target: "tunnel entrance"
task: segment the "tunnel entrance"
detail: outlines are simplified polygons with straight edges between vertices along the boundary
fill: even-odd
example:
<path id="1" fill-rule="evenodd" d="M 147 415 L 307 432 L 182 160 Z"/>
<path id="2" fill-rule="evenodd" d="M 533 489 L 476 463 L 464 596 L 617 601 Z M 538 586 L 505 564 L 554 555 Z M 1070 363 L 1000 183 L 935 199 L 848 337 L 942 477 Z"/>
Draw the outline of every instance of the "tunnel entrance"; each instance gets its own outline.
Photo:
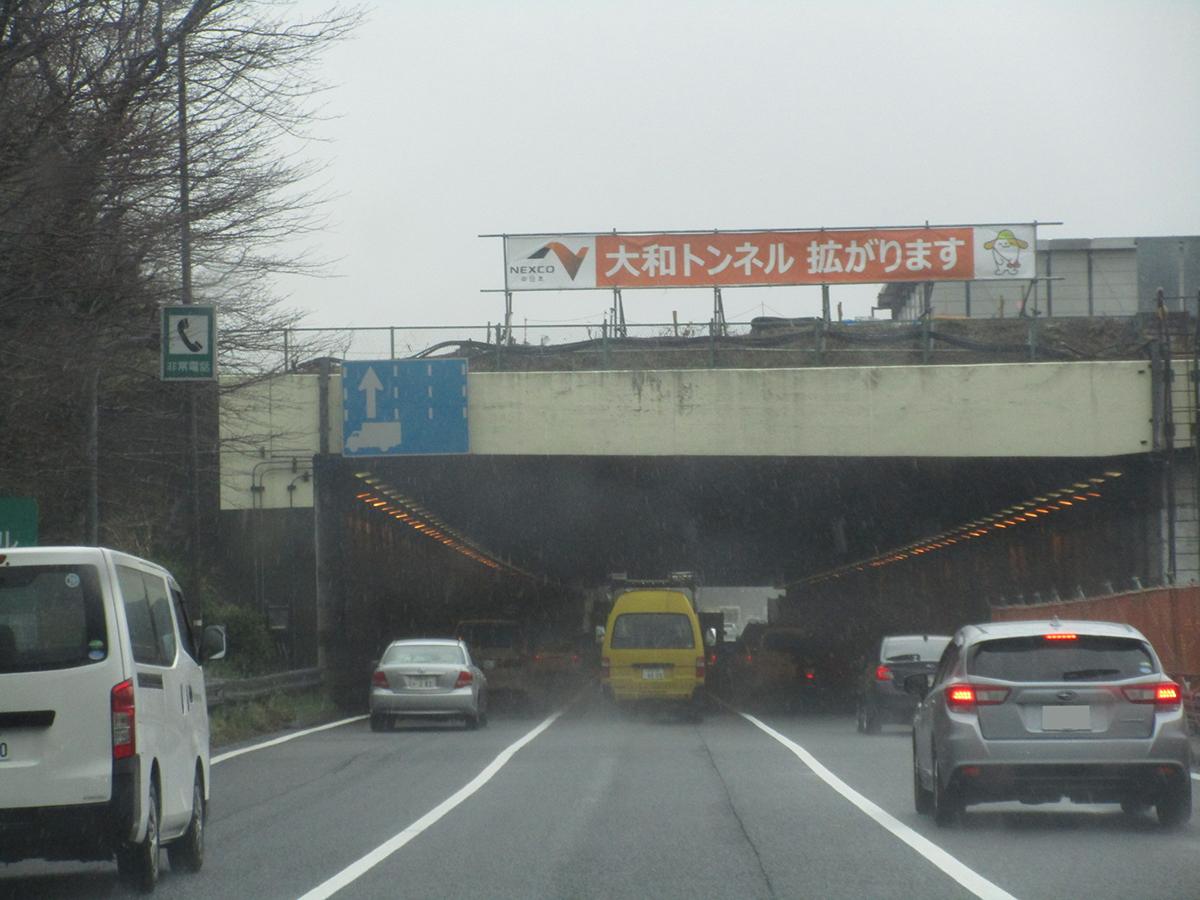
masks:
<path id="1" fill-rule="evenodd" d="M 679 570 L 698 571 L 706 585 L 778 585 L 788 589 L 776 612 L 780 621 L 802 625 L 839 650 L 887 630 L 943 631 L 988 616 L 989 604 L 1049 600 L 1161 581 L 1155 467 L 1148 457 L 1069 459 L 862 459 L 727 457 L 513 457 L 465 456 L 360 459 L 316 458 L 316 515 L 320 644 L 347 687 L 359 686 L 386 640 L 412 634 L 448 634 L 461 618 L 486 615 L 526 620 L 546 631 L 583 633 L 600 613 L 597 590 L 614 571 L 646 579 Z"/>

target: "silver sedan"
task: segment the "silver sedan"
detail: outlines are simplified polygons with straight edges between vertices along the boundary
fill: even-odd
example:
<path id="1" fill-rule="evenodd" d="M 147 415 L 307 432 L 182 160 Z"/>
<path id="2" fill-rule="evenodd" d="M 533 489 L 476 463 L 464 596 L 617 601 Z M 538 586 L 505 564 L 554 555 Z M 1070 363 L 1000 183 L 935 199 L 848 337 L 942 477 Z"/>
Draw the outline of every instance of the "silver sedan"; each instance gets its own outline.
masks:
<path id="1" fill-rule="evenodd" d="M 392 642 L 385 651 L 372 676 L 370 695 L 370 726 L 373 731 L 383 731 L 400 717 L 462 719 L 471 730 L 487 724 L 487 683 L 483 672 L 472 660 L 467 646 L 461 641 L 453 639 L 411 639 Z"/>

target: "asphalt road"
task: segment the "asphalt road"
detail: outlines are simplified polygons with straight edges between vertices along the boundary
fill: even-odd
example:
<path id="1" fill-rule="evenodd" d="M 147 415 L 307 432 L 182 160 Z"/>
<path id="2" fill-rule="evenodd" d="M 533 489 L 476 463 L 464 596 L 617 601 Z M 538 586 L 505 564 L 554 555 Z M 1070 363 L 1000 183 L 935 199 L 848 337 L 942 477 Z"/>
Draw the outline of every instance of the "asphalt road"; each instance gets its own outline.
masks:
<path id="1" fill-rule="evenodd" d="M 530 898 L 718 897 L 871 898 L 1172 898 L 1200 898 L 1200 821 L 1177 832 L 1161 831 L 1151 815 L 1130 819 L 1112 807 L 973 807 L 955 829 L 941 829 L 912 810 L 908 731 L 897 727 L 877 736 L 858 735 L 849 715 L 763 715 L 756 721 L 719 709 L 697 725 L 666 715 L 622 715 L 587 692 L 555 720 L 498 711 L 488 728 L 469 733 L 458 726 L 415 726 L 377 735 L 359 721 L 231 758 L 215 765 L 205 867 L 198 876 L 171 872 L 165 858 L 159 897 Z M 24 863 L 0 867 L 0 897 L 131 897 L 115 876 L 115 865 Z"/>

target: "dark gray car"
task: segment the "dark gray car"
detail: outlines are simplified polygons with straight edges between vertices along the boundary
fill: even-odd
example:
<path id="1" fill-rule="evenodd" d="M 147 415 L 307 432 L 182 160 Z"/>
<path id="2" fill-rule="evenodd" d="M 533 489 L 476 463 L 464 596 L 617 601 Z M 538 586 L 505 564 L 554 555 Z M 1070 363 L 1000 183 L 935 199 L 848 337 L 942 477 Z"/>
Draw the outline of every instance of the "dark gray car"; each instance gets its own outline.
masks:
<path id="1" fill-rule="evenodd" d="M 878 733 L 882 724 L 910 724 L 917 704 L 917 697 L 904 690 L 904 680 L 908 675 L 924 673 L 932 675 L 943 652 L 951 639 L 948 635 L 907 634 L 882 637 L 876 652 L 868 660 L 860 676 L 856 691 L 857 725 L 859 731 L 871 734 Z"/>
<path id="2" fill-rule="evenodd" d="M 967 626 L 958 631 L 944 653 L 913 719 L 913 776 L 916 811 L 933 814 L 939 825 L 951 824 L 965 805 L 992 801 L 1118 803 L 1131 815 L 1154 804 L 1163 826 L 1183 825 L 1191 816 L 1190 752 L 1181 689 L 1164 674 L 1159 658 L 1141 633 L 1126 624 L 1056 620 L 1004 622 Z M 906 678 L 906 686 L 920 693 L 928 676 L 916 675 Z"/>

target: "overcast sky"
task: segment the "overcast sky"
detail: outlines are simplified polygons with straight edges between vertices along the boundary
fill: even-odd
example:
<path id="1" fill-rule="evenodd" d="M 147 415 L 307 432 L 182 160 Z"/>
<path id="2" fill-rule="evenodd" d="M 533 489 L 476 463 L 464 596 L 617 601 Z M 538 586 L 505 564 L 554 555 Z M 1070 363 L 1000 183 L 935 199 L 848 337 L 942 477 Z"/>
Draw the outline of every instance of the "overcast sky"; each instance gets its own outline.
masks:
<path id="1" fill-rule="evenodd" d="M 280 279 L 280 289 L 309 314 L 306 324 L 327 326 L 481 324 L 501 318 L 504 296 L 480 291 L 503 286 L 502 244 L 479 233 L 796 227 L 1062 221 L 1038 232 L 1044 238 L 1200 234 L 1200 3 L 1195 0 L 924 2 L 675 2 L 492 2 L 485 0 L 375 0 L 361 30 L 323 59 L 327 112 L 337 118 L 313 130 L 328 141 L 306 151 L 329 164 L 324 177 L 338 197 L 314 252 L 337 260 L 326 279 Z M 612 298 L 603 291 L 516 294 L 515 323 L 599 321 Z M 726 317 L 820 314 L 819 287 L 725 290 Z M 713 302 L 709 291 L 625 291 L 629 321 L 708 320 Z M 848 316 L 869 316 L 875 286 L 832 288 Z M 310 15 L 328 3 L 296 2 L 296 16 Z"/>

